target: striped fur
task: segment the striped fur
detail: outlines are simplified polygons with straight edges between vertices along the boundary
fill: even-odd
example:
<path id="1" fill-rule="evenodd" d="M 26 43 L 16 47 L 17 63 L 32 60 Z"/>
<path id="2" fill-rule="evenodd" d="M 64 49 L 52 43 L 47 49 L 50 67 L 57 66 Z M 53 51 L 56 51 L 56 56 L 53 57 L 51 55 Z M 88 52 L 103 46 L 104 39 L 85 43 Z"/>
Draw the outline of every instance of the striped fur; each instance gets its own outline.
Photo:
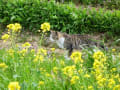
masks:
<path id="1" fill-rule="evenodd" d="M 51 31 L 50 37 L 51 36 L 50 38 L 52 38 L 54 42 L 55 41 L 57 43 L 60 48 L 66 48 L 69 52 L 69 56 L 70 56 L 73 50 L 73 49 L 77 49 L 90 48 L 95 46 L 96 47 L 105 49 L 104 46 L 99 43 L 92 40 L 90 38 L 88 35 L 82 35 L 78 34 L 70 35 L 68 34 L 55 31 Z"/>

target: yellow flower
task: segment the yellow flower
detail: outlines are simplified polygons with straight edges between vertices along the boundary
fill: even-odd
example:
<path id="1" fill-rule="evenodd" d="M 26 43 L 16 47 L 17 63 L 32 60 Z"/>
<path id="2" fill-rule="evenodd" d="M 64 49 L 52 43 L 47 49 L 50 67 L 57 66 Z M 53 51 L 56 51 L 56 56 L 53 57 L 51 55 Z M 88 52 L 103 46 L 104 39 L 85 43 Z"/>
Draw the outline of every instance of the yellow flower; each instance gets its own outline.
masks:
<path id="1" fill-rule="evenodd" d="M 113 90 L 120 90 L 120 85 L 115 85 L 113 88 Z"/>
<path id="2" fill-rule="evenodd" d="M 46 50 L 42 48 L 38 49 L 38 54 L 43 55 L 45 55 L 46 57 L 47 53 L 47 50 Z"/>
<path id="3" fill-rule="evenodd" d="M 33 61 L 33 62 L 37 62 L 39 60 L 39 56 L 37 55 Z"/>
<path id="4" fill-rule="evenodd" d="M 28 42 L 27 42 L 23 44 L 22 43 L 22 47 L 27 47 L 28 48 L 32 45 Z"/>
<path id="5" fill-rule="evenodd" d="M 80 57 L 81 59 L 82 53 L 77 51 L 75 52 L 73 52 L 71 56 L 71 59 L 73 59 L 77 57 Z"/>
<path id="6" fill-rule="evenodd" d="M 31 53 L 34 53 L 35 51 L 35 49 L 31 49 Z"/>
<path id="7" fill-rule="evenodd" d="M 46 73 L 46 76 L 48 77 L 52 76 L 48 73 Z"/>
<path id="8" fill-rule="evenodd" d="M 11 24 L 7 25 L 7 28 L 10 30 L 14 28 L 14 24 Z"/>
<path id="9" fill-rule="evenodd" d="M 21 54 L 22 54 L 24 57 L 25 53 L 27 53 L 28 49 L 23 49 L 20 51 L 17 52 Z"/>
<path id="10" fill-rule="evenodd" d="M 51 48 L 51 51 L 54 52 L 55 50 L 55 48 Z"/>
<path id="11" fill-rule="evenodd" d="M 80 74 L 84 71 L 81 69 L 77 71 L 79 72 L 78 73 Z"/>
<path id="12" fill-rule="evenodd" d="M 113 72 L 117 70 L 116 68 L 112 68 L 111 72 L 112 70 Z"/>
<path id="13" fill-rule="evenodd" d="M 44 85 L 44 81 L 39 81 L 39 85 Z"/>
<path id="14" fill-rule="evenodd" d="M 51 30 L 50 29 L 50 24 L 46 22 L 42 24 L 41 23 L 41 28 L 43 31 L 44 32 Z"/>
<path id="15" fill-rule="evenodd" d="M 39 60 L 41 62 L 43 62 L 44 58 L 42 55 L 37 55 L 33 61 L 33 62 L 37 62 Z"/>
<path id="16" fill-rule="evenodd" d="M 115 83 L 114 79 L 109 79 L 108 82 L 108 87 L 111 88 L 112 88 L 113 85 L 115 85 Z"/>
<path id="17" fill-rule="evenodd" d="M 18 23 L 14 23 L 16 24 L 11 24 L 7 25 L 8 31 L 9 33 L 10 31 L 11 29 L 12 31 L 13 32 L 20 32 L 21 27 L 22 28 L 20 24 Z"/>
<path id="18" fill-rule="evenodd" d="M 44 58 L 41 54 L 39 57 L 39 59 L 42 63 L 44 59 Z"/>
<path id="19" fill-rule="evenodd" d="M 8 67 L 5 63 L 0 63 L 0 68 L 4 68 L 4 69 Z"/>
<path id="20" fill-rule="evenodd" d="M 104 53 L 100 51 L 98 51 L 93 54 L 93 58 L 98 60 L 104 57 L 105 57 Z"/>
<path id="21" fill-rule="evenodd" d="M 93 90 L 93 86 L 88 86 L 88 90 Z"/>
<path id="22" fill-rule="evenodd" d="M 11 55 L 13 55 L 15 51 L 13 49 L 9 49 L 7 52 Z"/>
<path id="23" fill-rule="evenodd" d="M 54 67 L 53 70 L 54 73 L 57 73 L 58 72 L 58 68 L 56 67 Z"/>
<path id="24" fill-rule="evenodd" d="M 83 63 L 83 59 L 81 58 L 82 54 L 81 52 L 75 51 L 77 52 L 73 52 L 71 56 L 70 55 L 71 58 L 75 63 L 76 64 L 79 62 Z"/>
<path id="25" fill-rule="evenodd" d="M 20 90 L 20 87 L 19 82 L 10 82 L 8 86 L 8 89 L 11 90 Z"/>
<path id="26" fill-rule="evenodd" d="M 8 34 L 4 34 L 2 37 L 2 38 L 5 42 L 8 38 L 9 40 L 10 35 Z"/>
<path id="27" fill-rule="evenodd" d="M 112 49 L 112 52 L 115 52 L 116 50 L 117 49 Z"/>
<path id="28" fill-rule="evenodd" d="M 90 78 L 90 75 L 86 74 L 83 76 L 86 78 Z"/>
<path id="29" fill-rule="evenodd" d="M 119 74 L 115 75 L 114 74 L 114 78 L 118 79 L 119 78 Z"/>
<path id="30" fill-rule="evenodd" d="M 65 64 L 66 63 L 62 60 L 60 60 L 60 63 L 63 67 Z"/>
<path id="31" fill-rule="evenodd" d="M 76 69 L 74 65 L 72 66 L 67 66 L 62 69 L 63 73 L 64 74 L 70 77 L 71 77 L 76 73 Z"/>
<path id="32" fill-rule="evenodd" d="M 79 79 L 79 77 L 77 76 L 73 76 L 71 80 L 70 79 L 71 84 L 75 84 Z"/>
<path id="33" fill-rule="evenodd" d="M 18 30 L 22 29 L 21 25 L 18 23 L 13 24 L 15 25 L 16 29 L 17 30 Z"/>

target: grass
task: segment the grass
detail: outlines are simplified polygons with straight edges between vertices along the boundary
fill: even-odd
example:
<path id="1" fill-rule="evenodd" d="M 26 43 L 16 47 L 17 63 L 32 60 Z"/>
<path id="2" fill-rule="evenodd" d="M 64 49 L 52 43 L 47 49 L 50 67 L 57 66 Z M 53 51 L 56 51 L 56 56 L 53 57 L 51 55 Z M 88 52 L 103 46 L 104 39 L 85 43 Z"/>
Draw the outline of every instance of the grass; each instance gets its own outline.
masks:
<path id="1" fill-rule="evenodd" d="M 118 76 L 119 77 L 115 76 L 120 74 L 119 69 L 120 69 L 119 65 L 120 61 L 119 62 L 120 57 L 120 53 L 119 55 L 115 50 L 112 51 L 110 50 L 107 52 L 102 51 L 107 58 L 106 62 L 107 63 L 103 65 L 108 69 L 101 72 L 107 80 L 106 81 L 106 85 L 101 88 L 100 88 L 98 83 L 97 85 L 96 74 L 92 73 L 95 72 L 95 71 L 93 67 L 93 64 L 95 61 L 93 57 L 93 56 L 95 52 L 90 50 L 85 50 L 81 51 L 82 53 L 82 55 L 83 63 L 79 62 L 80 63 L 76 63 L 72 60 L 66 60 L 63 55 L 59 55 L 53 51 L 44 49 L 45 50 L 40 49 L 36 52 L 35 53 L 33 49 L 27 49 L 26 53 L 23 49 L 15 48 L 17 49 L 1 49 L 0 52 L 0 64 L 3 63 L 7 64 L 7 68 L 0 66 L 0 86 L 1 90 L 5 90 L 7 89 L 10 82 L 18 81 L 22 90 L 49 90 L 67 90 L 65 89 L 88 90 L 92 85 L 93 90 L 111 90 L 117 85 L 119 85 L 120 81 L 120 77 Z M 73 76 L 78 76 L 79 78 L 79 80 L 75 81 L 75 84 L 71 85 L 71 80 Z M 108 80 L 112 78 L 115 82 L 116 83 L 111 85 L 113 86 L 110 88 L 108 84 L 109 84 Z M 67 75 L 63 69 L 64 69 L 69 66 L 68 70 L 69 69 L 73 66 L 74 66 L 74 68 L 67 72 L 66 71 Z M 40 84 L 39 82 L 43 80 L 44 84 Z M 86 74 L 90 76 L 86 77 L 88 76 L 85 77 Z M 45 53 L 48 52 L 49 52 L 49 54 Z M 79 65 L 83 65 L 82 67 Z M 120 89 L 116 89 L 114 90 L 118 90 Z M 36 57 L 39 56 L 39 58 Z M 112 69 L 115 68 L 115 70 Z M 80 71 L 81 69 L 81 73 Z"/>

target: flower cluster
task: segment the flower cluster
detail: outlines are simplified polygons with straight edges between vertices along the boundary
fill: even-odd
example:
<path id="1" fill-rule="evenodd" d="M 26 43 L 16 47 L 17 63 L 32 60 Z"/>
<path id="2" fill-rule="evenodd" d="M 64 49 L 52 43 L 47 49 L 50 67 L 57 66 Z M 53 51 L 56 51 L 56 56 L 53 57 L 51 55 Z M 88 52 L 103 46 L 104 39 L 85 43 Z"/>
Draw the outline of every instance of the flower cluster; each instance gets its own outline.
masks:
<path id="1" fill-rule="evenodd" d="M 37 62 L 38 61 L 43 62 L 44 58 L 47 54 L 47 50 L 42 48 L 40 50 L 39 48 L 37 54 L 36 54 L 34 59 L 33 62 Z"/>
<path id="2" fill-rule="evenodd" d="M 106 59 L 106 57 L 103 52 L 99 51 L 98 51 L 94 53 L 93 56 L 94 60 L 93 67 L 95 72 L 95 76 L 97 81 L 97 83 L 99 86 L 100 87 L 104 87 L 106 84 L 106 76 L 105 78 L 104 73 L 106 69 L 105 65 Z"/>
<path id="3" fill-rule="evenodd" d="M 72 85 L 73 84 L 76 84 L 78 82 L 79 78 L 78 76 L 73 76 L 70 81 Z"/>
<path id="4" fill-rule="evenodd" d="M 11 42 L 12 43 L 16 41 L 13 39 L 16 39 L 16 35 L 18 34 L 16 34 L 18 31 L 19 33 L 22 28 L 20 24 L 18 23 L 14 23 L 16 24 L 11 24 L 7 25 L 8 33 L 3 35 L 2 38 L 3 41 L 4 39 L 4 42 L 8 40 L 9 38 Z"/>
<path id="5" fill-rule="evenodd" d="M 64 74 L 69 77 L 72 77 L 76 72 L 76 68 L 73 64 L 72 66 L 67 66 L 62 69 L 63 73 Z"/>
<path id="6" fill-rule="evenodd" d="M 5 43 L 7 39 L 8 40 L 10 36 L 9 34 L 4 34 L 2 37 L 2 41 L 3 39 Z"/>
<path id="7" fill-rule="evenodd" d="M 8 67 L 5 63 L 0 63 L 0 68 L 5 69 Z"/>
<path id="8" fill-rule="evenodd" d="M 24 42 L 26 43 L 22 44 L 22 47 L 24 47 L 28 48 L 32 45 L 28 42 Z"/>
<path id="9" fill-rule="evenodd" d="M 19 82 L 10 82 L 8 86 L 8 89 L 11 90 L 20 90 L 20 87 Z"/>
<path id="10" fill-rule="evenodd" d="M 46 32 L 50 30 L 50 24 L 46 22 L 42 24 L 41 23 L 41 28 L 43 32 Z"/>
<path id="11" fill-rule="evenodd" d="M 73 52 L 71 56 L 71 58 L 75 63 L 76 64 L 80 62 L 81 63 L 83 63 L 83 59 L 81 58 L 82 54 L 81 52 L 75 51 L 77 52 Z"/>
<path id="12" fill-rule="evenodd" d="M 42 85 L 44 85 L 44 81 L 39 81 L 39 83 L 40 87 Z"/>
<path id="13" fill-rule="evenodd" d="M 14 23 L 16 24 L 11 24 L 7 25 L 8 31 L 11 32 L 9 31 L 16 32 L 20 32 L 20 31 L 22 28 L 20 24 L 18 23 Z"/>

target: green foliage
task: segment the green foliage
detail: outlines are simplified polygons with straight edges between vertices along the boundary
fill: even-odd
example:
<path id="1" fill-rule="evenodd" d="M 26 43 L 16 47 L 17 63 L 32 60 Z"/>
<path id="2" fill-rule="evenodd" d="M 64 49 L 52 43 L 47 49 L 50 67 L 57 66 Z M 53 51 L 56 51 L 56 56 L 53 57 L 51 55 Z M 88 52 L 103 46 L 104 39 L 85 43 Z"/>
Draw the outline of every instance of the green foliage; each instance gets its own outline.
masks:
<path id="1" fill-rule="evenodd" d="M 63 4 L 55 3 L 54 0 L 49 1 L 51 2 L 40 0 L 10 0 L 4 1 L 6 0 L 1 0 L 0 3 L 0 23 L 5 24 L 5 25 L 11 23 L 18 22 L 22 24 L 22 26 L 30 30 L 34 31 L 39 29 L 41 24 L 44 22 L 50 22 L 51 26 L 51 29 L 69 33 L 80 33 L 99 32 L 111 32 L 115 34 L 119 34 L 120 36 L 120 12 L 119 10 L 109 11 L 110 10 L 104 11 L 106 10 L 99 8 L 101 9 L 97 10 L 94 7 L 93 9 L 85 8 L 84 9 L 81 7 L 77 9 L 75 5 L 73 4 Z"/>
<path id="2" fill-rule="evenodd" d="M 8 50 L 2 49 L 0 51 L 0 64 L 3 63 L 7 64 L 7 68 L 1 65 L 0 68 L 0 82 L 0 87 L 2 90 L 6 89 L 7 90 L 9 83 L 12 82 L 16 81 L 19 82 L 21 89 L 19 90 L 49 90 L 66 90 L 66 88 L 68 88 L 74 90 L 87 90 L 88 86 L 93 86 L 94 89 L 92 90 L 110 90 L 107 85 L 109 82 L 103 87 L 101 89 L 97 83 L 96 77 L 94 72 L 93 63 L 95 62 L 93 58 L 93 56 L 95 52 L 87 50 L 82 51 L 82 58 L 84 61 L 81 68 L 81 64 L 80 62 L 76 64 L 75 65 L 74 60 L 65 60 L 64 56 L 58 56 L 58 54 L 52 51 L 52 52 L 44 56 L 43 52 L 40 52 L 38 49 L 38 52 L 36 52 L 32 49 L 25 49 L 27 50 L 25 53 L 23 48 L 21 49 L 18 48 L 14 49 L 6 49 Z M 105 75 L 103 76 L 108 76 L 110 77 L 105 79 L 107 79 L 107 81 L 112 77 L 115 81 L 116 82 L 114 86 L 111 88 L 113 88 L 117 85 L 119 85 L 119 81 L 118 81 L 120 77 L 114 78 L 117 75 L 119 75 L 119 65 L 120 61 L 119 60 L 119 56 L 117 52 L 111 52 L 111 50 L 105 54 L 107 57 L 106 64 L 103 64 L 104 67 L 107 68 L 105 72 L 101 72 L 99 73 Z M 75 81 L 75 85 L 71 85 L 71 78 L 74 76 L 78 76 L 80 78 L 79 79 L 76 83 Z M 39 55 L 39 57 L 42 55 L 45 57 L 41 60 L 42 59 L 38 58 L 36 62 L 34 62 Z M 67 75 L 63 73 L 67 70 L 65 70 L 63 69 L 67 67 L 69 67 L 68 70 Z M 74 69 L 69 70 L 70 66 L 75 66 L 75 72 Z M 39 81 L 44 81 L 44 83 L 43 85 L 39 85 Z M 89 78 L 85 77 L 86 74 L 90 76 Z M 114 71 L 110 71 L 114 68 L 117 69 Z M 58 69 L 54 70 L 55 66 Z M 70 77 L 68 76 L 69 74 L 73 76 Z M 74 74 L 69 72 L 73 72 L 74 70 Z M 45 49 L 41 49 L 39 50 L 43 50 Z M 80 88 L 83 87 L 83 89 Z M 81 72 L 79 71 L 82 70 Z M 114 55 L 114 59 L 113 57 Z"/>

